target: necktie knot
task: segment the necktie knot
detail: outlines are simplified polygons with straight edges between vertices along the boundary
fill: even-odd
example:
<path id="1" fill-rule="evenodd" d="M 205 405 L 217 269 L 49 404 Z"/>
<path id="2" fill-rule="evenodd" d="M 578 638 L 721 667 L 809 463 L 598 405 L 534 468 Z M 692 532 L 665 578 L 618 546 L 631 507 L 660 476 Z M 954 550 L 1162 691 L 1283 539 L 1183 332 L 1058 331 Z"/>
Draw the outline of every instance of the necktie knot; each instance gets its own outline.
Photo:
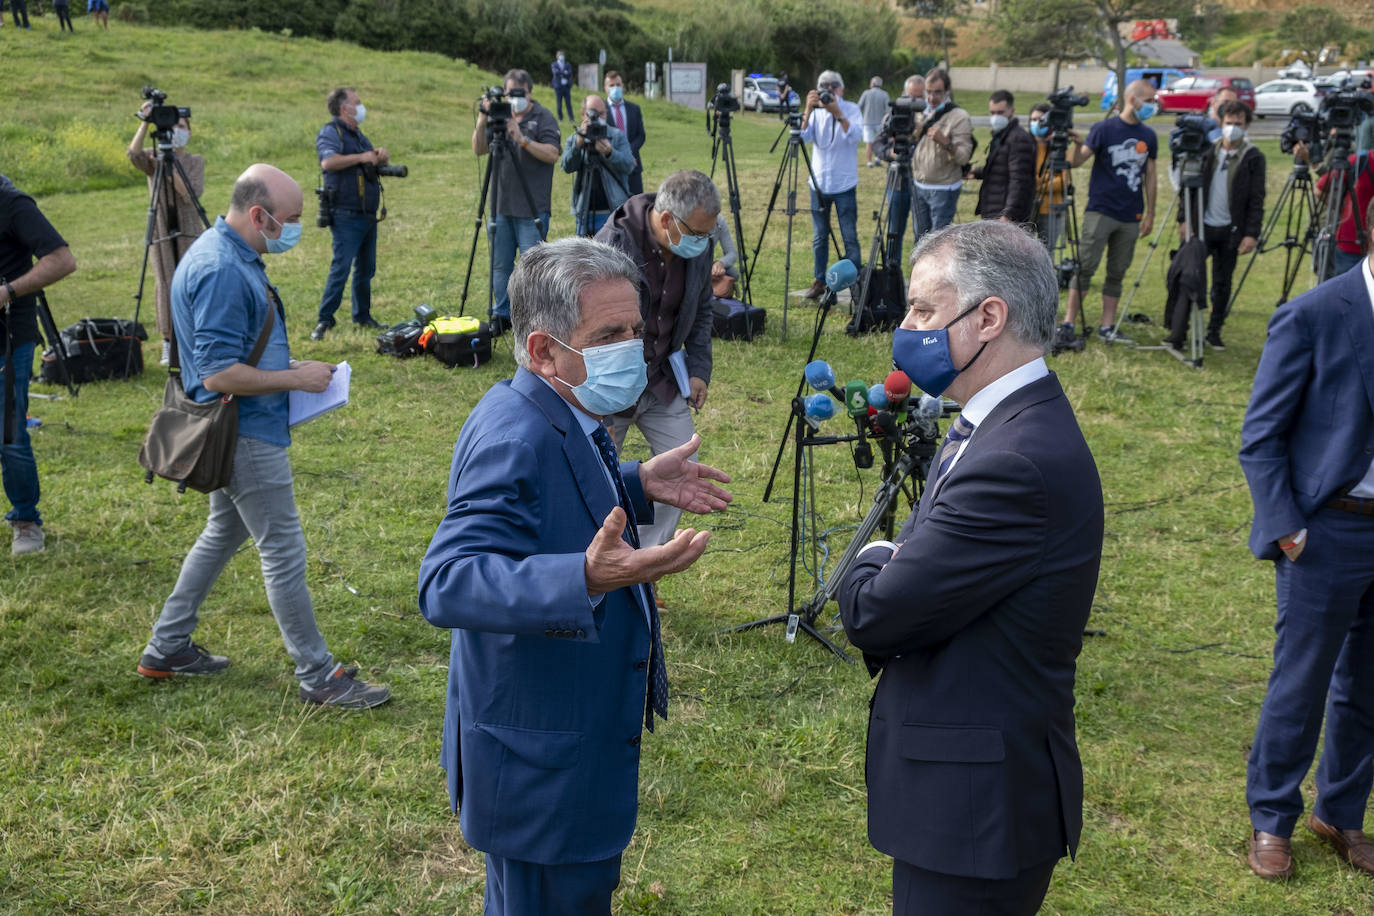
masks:
<path id="1" fill-rule="evenodd" d="M 962 444 L 970 438 L 976 427 L 960 413 L 949 427 L 945 441 L 938 454 L 937 471 L 935 479 L 942 477 L 949 469 L 958 453 Z"/>

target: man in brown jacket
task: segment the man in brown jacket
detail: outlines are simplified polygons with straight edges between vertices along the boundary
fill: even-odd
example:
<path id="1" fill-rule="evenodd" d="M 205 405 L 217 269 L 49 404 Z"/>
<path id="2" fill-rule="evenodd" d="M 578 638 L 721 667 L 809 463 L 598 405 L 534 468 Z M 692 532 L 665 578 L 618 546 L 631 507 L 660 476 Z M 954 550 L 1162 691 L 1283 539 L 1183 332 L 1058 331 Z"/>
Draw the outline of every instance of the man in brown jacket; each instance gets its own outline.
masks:
<path id="1" fill-rule="evenodd" d="M 949 75 L 940 67 L 927 73 L 925 85 L 927 108 L 917 128 L 912 163 L 914 183 L 913 202 L 916 242 L 925 233 L 953 223 L 964 174 L 973 154 L 972 122 L 969 114 L 954 103 L 951 97 Z"/>

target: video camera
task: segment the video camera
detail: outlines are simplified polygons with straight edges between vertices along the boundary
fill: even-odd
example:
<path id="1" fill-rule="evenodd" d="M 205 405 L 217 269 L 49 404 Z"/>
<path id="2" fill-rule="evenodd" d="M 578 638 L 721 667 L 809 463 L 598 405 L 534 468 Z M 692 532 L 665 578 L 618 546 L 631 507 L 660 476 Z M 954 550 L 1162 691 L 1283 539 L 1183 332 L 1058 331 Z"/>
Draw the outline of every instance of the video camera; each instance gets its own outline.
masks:
<path id="1" fill-rule="evenodd" d="M 1049 95 L 1046 100 L 1052 109 L 1046 114 L 1047 126 L 1051 133 L 1066 135 L 1073 127 L 1073 107 L 1085 107 L 1090 103 L 1087 95 L 1074 95 L 1074 87 L 1071 85 Z"/>
<path id="2" fill-rule="evenodd" d="M 1293 154 L 1298 143 L 1308 145 L 1311 160 L 1320 160 L 1324 136 L 1319 115 L 1314 112 L 1298 112 L 1293 115 L 1280 137 L 1280 149 L 1285 154 Z"/>
<path id="3" fill-rule="evenodd" d="M 607 138 L 607 124 L 598 114 L 588 111 L 588 126 L 583 130 L 576 130 L 577 134 L 582 137 L 585 145 L 593 145 L 597 142 Z"/>
<path id="4" fill-rule="evenodd" d="M 1198 114 L 1181 114 L 1176 118 L 1175 129 L 1170 133 L 1169 146 L 1171 154 L 1174 158 L 1200 158 L 1210 145 L 1208 137 L 1211 127 L 1208 116 Z"/>
<path id="5" fill-rule="evenodd" d="M 504 130 L 505 124 L 513 116 L 512 106 L 507 94 L 502 87 L 492 86 L 485 91 L 480 101 L 485 101 L 488 120 L 488 128 L 493 131 Z M 515 88 L 510 91 L 509 97 L 522 97 L 526 94 L 524 89 Z"/>
<path id="6" fill-rule="evenodd" d="M 925 110 L 925 101 L 902 94 L 893 99 L 890 106 L 887 129 L 894 139 L 905 136 L 909 138 L 915 129 L 916 116 Z"/>
<path id="7" fill-rule="evenodd" d="M 167 94 L 149 85 L 145 85 L 142 90 L 142 98 L 152 102 L 152 107 L 146 116 L 140 113 L 139 117 L 153 125 L 155 131 L 170 138 L 170 133 L 181 119 L 191 117 L 191 108 L 165 105 Z"/>
<path id="8" fill-rule="evenodd" d="M 1374 95 L 1365 89 L 1345 89 L 1328 95 L 1323 99 L 1319 114 L 1322 120 L 1322 125 L 1326 130 L 1347 131 L 1353 130 L 1365 116 L 1374 115 Z"/>
<path id="9" fill-rule="evenodd" d="M 715 96 L 707 102 L 707 107 L 722 115 L 727 115 L 741 110 L 740 100 L 732 93 L 728 84 L 722 83 L 717 86 Z"/>

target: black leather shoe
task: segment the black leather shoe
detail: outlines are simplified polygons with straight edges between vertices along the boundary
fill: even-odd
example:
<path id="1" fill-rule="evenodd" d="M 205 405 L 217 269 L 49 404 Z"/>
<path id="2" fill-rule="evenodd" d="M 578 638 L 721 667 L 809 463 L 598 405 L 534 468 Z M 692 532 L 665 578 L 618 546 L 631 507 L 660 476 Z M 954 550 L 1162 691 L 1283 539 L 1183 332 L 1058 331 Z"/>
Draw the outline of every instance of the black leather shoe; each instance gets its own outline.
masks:
<path id="1" fill-rule="evenodd" d="M 319 322 L 309 335 L 310 339 L 317 341 L 323 340 L 327 332 L 333 325 L 327 322 Z"/>
<path id="2" fill-rule="evenodd" d="M 490 332 L 493 337 L 500 336 L 510 329 L 511 323 L 509 318 L 501 315 L 491 315 L 489 323 L 489 328 Z"/>
<path id="3" fill-rule="evenodd" d="M 385 326 L 370 316 L 366 318 L 353 323 L 361 328 L 378 329 L 385 327 Z"/>

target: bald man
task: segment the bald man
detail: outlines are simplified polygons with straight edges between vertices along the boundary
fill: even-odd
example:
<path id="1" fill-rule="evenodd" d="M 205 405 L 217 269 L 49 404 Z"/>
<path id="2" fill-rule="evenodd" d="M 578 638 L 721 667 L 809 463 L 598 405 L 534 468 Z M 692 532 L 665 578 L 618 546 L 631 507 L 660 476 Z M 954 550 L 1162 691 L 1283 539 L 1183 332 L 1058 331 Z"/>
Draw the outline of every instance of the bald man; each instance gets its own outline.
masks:
<path id="1" fill-rule="evenodd" d="M 581 122 L 576 130 L 566 141 L 560 163 L 563 170 L 577 176 L 573 185 L 571 211 L 575 218 L 577 235 L 590 238 L 598 231 L 612 212 L 629 198 L 629 178 L 635 167 L 634 156 L 626 134 L 609 121 L 606 103 L 597 95 L 588 95 L 584 101 Z M 605 126 L 605 138 L 587 142 L 586 133 L 594 118 Z"/>
<path id="2" fill-rule="evenodd" d="M 294 665 L 302 702 L 362 710 L 386 702 L 390 695 L 387 687 L 366 684 L 334 659 L 318 629 L 305 579 L 306 546 L 293 494 L 293 478 L 288 456 L 288 391 L 325 391 L 335 367 L 327 362 L 290 359 L 282 302 L 267 278 L 262 254 L 287 252 L 300 238 L 303 195 L 295 180 L 274 166 L 256 163 L 243 173 L 234 185 L 229 213 L 196 241 L 179 264 L 172 280 L 173 366 L 179 359 L 185 393 L 202 404 L 227 395 L 238 402 L 238 434 L 230 485 L 209 494 L 209 516 L 205 529 L 185 558 L 174 589 L 164 605 L 136 671 L 152 679 L 215 674 L 230 666 L 229 658 L 211 654 L 192 640 L 201 606 L 221 572 L 249 536 L 259 552 L 268 601 Z"/>
<path id="3" fill-rule="evenodd" d="M 1088 199 L 1081 230 L 1078 269 L 1070 284 L 1065 320 L 1056 331 L 1054 346 L 1056 352 L 1073 345 L 1077 338 L 1076 328 L 1084 297 L 1105 250 L 1107 257 L 1106 276 L 1102 284 L 1102 307 L 1099 334 L 1104 342 L 1132 343 L 1117 330 L 1116 314 L 1124 278 L 1130 266 L 1138 237 L 1152 232 L 1156 198 L 1156 170 L 1158 143 L 1155 131 L 1144 123 L 1158 111 L 1153 83 L 1140 79 L 1126 86 L 1121 114 L 1093 124 L 1086 141 L 1071 150 L 1070 163 L 1074 168 L 1093 158 Z"/>

